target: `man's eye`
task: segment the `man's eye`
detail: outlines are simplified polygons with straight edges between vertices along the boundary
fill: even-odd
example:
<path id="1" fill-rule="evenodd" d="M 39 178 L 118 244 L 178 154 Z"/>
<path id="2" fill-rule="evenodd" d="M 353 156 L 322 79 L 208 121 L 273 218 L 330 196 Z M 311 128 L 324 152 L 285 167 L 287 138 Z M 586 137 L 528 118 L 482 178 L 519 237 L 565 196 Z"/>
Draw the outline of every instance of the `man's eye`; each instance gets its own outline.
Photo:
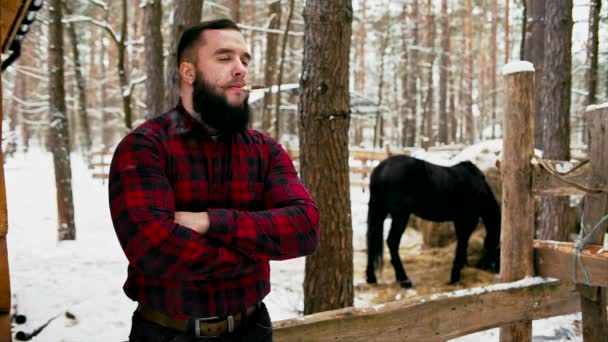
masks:
<path id="1" fill-rule="evenodd" d="M 249 64 L 249 62 L 247 61 L 242 61 L 242 64 L 247 67 Z"/>
<path id="2" fill-rule="evenodd" d="M 228 61 L 231 59 L 228 57 L 221 57 L 217 59 L 220 61 Z"/>

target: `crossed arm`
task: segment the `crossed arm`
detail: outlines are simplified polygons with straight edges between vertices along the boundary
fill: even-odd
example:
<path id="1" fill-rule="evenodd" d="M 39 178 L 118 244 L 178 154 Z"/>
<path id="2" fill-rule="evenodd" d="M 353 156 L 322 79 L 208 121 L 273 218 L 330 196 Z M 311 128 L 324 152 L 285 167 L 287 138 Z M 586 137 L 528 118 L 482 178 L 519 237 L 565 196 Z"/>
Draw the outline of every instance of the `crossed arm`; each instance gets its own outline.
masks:
<path id="1" fill-rule="evenodd" d="M 319 233 L 319 214 L 316 205 L 300 182 L 286 153 L 275 143 L 271 145 L 270 171 L 265 180 L 264 204 L 268 210 L 254 212 L 223 208 L 209 208 L 207 213 L 175 212 L 173 189 L 164 171 L 163 149 L 159 144 L 141 135 L 131 134 L 121 142 L 114 156 L 110 172 L 109 188 L 111 213 L 117 235 L 131 265 L 143 273 L 161 277 L 175 277 L 181 279 L 222 279 L 255 272 L 257 262 L 273 259 L 285 259 L 312 254 L 318 245 Z"/>

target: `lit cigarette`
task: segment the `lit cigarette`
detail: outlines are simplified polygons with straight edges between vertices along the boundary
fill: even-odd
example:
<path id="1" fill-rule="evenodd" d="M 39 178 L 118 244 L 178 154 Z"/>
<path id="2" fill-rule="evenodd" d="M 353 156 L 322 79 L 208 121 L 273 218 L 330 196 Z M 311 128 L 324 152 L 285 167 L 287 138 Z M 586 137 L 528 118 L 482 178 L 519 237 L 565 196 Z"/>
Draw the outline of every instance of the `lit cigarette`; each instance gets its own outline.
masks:
<path id="1" fill-rule="evenodd" d="M 248 91 L 257 90 L 257 89 L 261 89 L 265 88 L 264 86 L 260 85 L 245 85 L 247 86 L 243 86 L 241 89 Z"/>

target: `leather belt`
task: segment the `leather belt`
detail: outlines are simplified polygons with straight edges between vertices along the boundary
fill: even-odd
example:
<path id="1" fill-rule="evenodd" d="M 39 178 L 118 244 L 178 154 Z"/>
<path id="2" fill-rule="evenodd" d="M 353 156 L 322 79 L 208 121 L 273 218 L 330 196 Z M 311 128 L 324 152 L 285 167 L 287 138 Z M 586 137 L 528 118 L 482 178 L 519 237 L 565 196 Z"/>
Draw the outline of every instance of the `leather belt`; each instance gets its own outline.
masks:
<path id="1" fill-rule="evenodd" d="M 169 328 L 184 332 L 188 331 L 190 321 L 194 322 L 194 332 L 196 337 L 217 337 L 231 333 L 242 325 L 244 321 L 243 313 L 240 312 L 223 318 L 217 316 L 202 318 L 194 318 L 182 320 L 174 318 L 157 310 L 139 304 L 137 311 L 143 319 L 157 324 Z M 247 318 L 254 314 L 260 305 L 260 303 L 247 307 L 245 314 Z"/>

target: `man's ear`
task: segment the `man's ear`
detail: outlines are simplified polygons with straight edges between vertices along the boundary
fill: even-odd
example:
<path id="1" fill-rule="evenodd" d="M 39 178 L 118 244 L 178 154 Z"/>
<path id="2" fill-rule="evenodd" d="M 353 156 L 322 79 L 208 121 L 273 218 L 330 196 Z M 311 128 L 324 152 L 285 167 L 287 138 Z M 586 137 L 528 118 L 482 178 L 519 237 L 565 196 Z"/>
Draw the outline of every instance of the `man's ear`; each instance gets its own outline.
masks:
<path id="1" fill-rule="evenodd" d="M 185 82 L 191 85 L 193 84 L 195 77 L 196 72 L 194 63 L 186 62 L 185 61 L 179 64 L 179 74 L 181 79 Z"/>

